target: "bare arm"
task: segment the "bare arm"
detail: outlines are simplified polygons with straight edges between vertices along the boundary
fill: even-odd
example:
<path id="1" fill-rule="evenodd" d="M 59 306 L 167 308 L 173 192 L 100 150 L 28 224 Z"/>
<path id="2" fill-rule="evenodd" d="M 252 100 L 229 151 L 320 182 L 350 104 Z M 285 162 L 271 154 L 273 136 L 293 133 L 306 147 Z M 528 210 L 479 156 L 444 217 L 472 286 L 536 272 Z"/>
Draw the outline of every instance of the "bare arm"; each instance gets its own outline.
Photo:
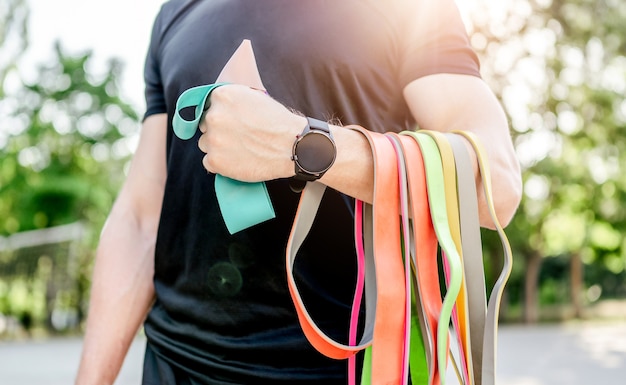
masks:
<path id="1" fill-rule="evenodd" d="M 204 133 L 199 141 L 199 146 L 206 154 L 203 163 L 207 170 L 244 181 L 260 181 L 293 176 L 295 172 L 291 156 L 291 148 L 296 137 L 306 124 L 305 118 L 292 113 L 283 106 L 267 96 L 243 86 L 232 85 L 216 89 L 212 95 L 212 104 L 200 128 Z M 521 195 L 521 181 L 519 165 L 515 155 L 504 112 L 493 94 L 481 79 L 467 75 L 436 74 L 418 79 L 409 84 L 404 91 L 405 99 L 421 129 L 442 131 L 465 130 L 475 132 L 487 149 L 491 168 L 496 210 L 500 223 L 504 225 L 509 223 L 518 206 Z M 337 190 L 364 201 L 371 202 L 373 191 L 373 162 L 368 143 L 362 135 L 354 131 L 331 125 L 337 148 L 337 158 L 335 163 L 320 181 Z M 483 198 L 479 208 L 482 226 L 494 228 Z M 481 180 L 475 172 L 477 183 L 480 187 Z"/>
<path id="2" fill-rule="evenodd" d="M 94 269 L 88 318 L 80 366 L 75 384 L 85 385 L 96 384 L 111 384 L 115 381 L 130 345 L 147 313 L 154 297 L 153 277 L 154 267 L 154 249 L 166 174 L 165 162 L 166 114 L 150 116 L 144 121 L 139 145 L 132 161 L 127 179 L 113 207 L 102 232 Z"/>
<path id="3" fill-rule="evenodd" d="M 499 103 L 491 91 L 481 79 L 467 75 L 438 74 L 421 78 L 410 83 L 404 90 L 405 99 L 420 128 L 445 132 L 457 130 L 471 131 L 477 135 L 486 149 L 492 174 L 492 182 L 495 206 L 499 221 L 504 225 L 510 222 L 518 206 L 521 194 L 521 181 L 519 164 L 515 155 L 505 115 Z M 322 179 L 324 183 L 339 190 L 367 201 L 371 200 L 371 170 L 368 165 L 371 161 L 368 156 L 364 161 L 362 152 L 369 149 L 363 149 L 362 138 L 354 137 L 353 133 L 336 128 L 334 132 L 338 142 L 338 165 L 333 167 Z M 494 228 L 482 191 L 481 180 L 477 170 L 476 158 L 472 149 L 469 153 L 474 162 L 475 176 L 479 193 L 479 210 L 481 225 L 490 228 Z"/>
<path id="4" fill-rule="evenodd" d="M 404 90 L 405 98 L 420 128 L 445 132 L 457 130 L 471 131 L 478 136 L 487 152 L 490 167 L 495 207 L 499 222 L 503 225 L 508 224 L 513 217 L 521 199 L 522 188 L 520 167 L 513 146 L 505 113 L 496 98 L 483 80 L 474 76 L 449 74 L 438 74 L 421 78 L 410 83 Z M 494 228 L 482 191 L 481 180 L 477 172 L 474 151 L 469 152 L 474 161 L 475 176 L 479 194 L 479 210 L 481 226 Z"/>

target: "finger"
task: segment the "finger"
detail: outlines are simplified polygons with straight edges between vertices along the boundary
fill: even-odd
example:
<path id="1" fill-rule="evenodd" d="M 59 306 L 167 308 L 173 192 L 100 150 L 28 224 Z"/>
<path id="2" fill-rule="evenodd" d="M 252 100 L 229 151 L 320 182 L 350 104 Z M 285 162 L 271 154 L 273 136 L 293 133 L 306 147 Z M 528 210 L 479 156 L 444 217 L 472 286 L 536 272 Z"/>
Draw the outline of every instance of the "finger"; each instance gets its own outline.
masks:
<path id="1" fill-rule="evenodd" d="M 202 162 L 203 167 L 208 171 L 206 172 L 213 173 L 212 167 L 211 167 L 208 154 L 207 154 L 203 157 Z"/>
<path id="2" fill-rule="evenodd" d="M 208 153 L 208 147 L 207 143 L 208 141 L 206 137 L 206 134 L 204 134 L 200 136 L 200 137 L 197 144 L 199 149 L 204 153 Z"/>

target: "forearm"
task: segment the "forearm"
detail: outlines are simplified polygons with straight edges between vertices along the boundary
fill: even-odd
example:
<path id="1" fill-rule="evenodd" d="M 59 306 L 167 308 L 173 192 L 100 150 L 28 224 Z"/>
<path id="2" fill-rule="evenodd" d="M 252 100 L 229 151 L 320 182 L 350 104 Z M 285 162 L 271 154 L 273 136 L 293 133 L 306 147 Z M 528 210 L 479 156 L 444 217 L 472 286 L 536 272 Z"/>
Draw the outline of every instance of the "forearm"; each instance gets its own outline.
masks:
<path id="1" fill-rule="evenodd" d="M 153 280 L 154 262 L 154 236 L 148 231 L 142 230 L 132 214 L 114 210 L 103 230 L 94 268 L 88 319 L 81 361 L 76 383 L 81 385 L 96 384 L 112 384 L 117 376 L 129 348 L 153 300 L 154 294 Z"/>
<path id="2" fill-rule="evenodd" d="M 370 203 L 373 198 L 373 185 L 374 175 L 372 153 L 369 145 L 362 134 L 342 127 L 332 127 L 338 149 L 336 162 L 320 181 L 326 185 L 353 197 Z M 506 226 L 510 221 L 519 202 L 519 170 L 517 161 L 513 158 L 501 147 L 490 145 L 494 143 L 493 133 L 488 127 L 482 128 L 468 127 L 461 124 L 457 126 L 450 126 L 449 130 L 459 130 L 472 131 L 480 140 L 487 152 L 488 163 L 490 168 L 495 210 L 502 225 Z M 481 226 L 494 229 L 494 225 L 483 190 L 482 177 L 479 172 L 477 160 L 474 150 L 468 142 L 466 142 L 473 169 L 478 192 L 479 204 L 479 215 Z"/>
<path id="3" fill-rule="evenodd" d="M 211 105 L 200 128 L 203 133 L 198 142 L 199 149 L 204 152 L 203 165 L 209 172 L 216 173 L 241 181 L 252 182 L 291 177 L 295 174 L 291 151 L 295 140 L 307 124 L 306 118 L 293 113 L 266 95 L 242 86 L 233 85 L 216 89 L 211 96 Z M 468 130 L 476 133 L 487 150 L 492 179 L 496 212 L 502 226 L 509 223 L 517 207 L 521 193 L 521 181 L 519 167 L 512 144 L 505 115 L 494 96 L 480 79 L 465 75 L 452 75 L 442 74 L 420 78 L 405 88 L 405 98 L 420 128 L 444 132 L 455 130 Z M 374 177 L 372 150 L 362 134 L 343 127 L 331 126 L 337 149 L 337 157 L 333 165 L 320 180 L 324 184 L 348 195 L 367 202 L 372 202 Z M 494 228 L 484 198 L 480 197 L 480 221 L 482 226 Z M 477 186 L 481 192 L 481 177 L 475 172 Z"/>

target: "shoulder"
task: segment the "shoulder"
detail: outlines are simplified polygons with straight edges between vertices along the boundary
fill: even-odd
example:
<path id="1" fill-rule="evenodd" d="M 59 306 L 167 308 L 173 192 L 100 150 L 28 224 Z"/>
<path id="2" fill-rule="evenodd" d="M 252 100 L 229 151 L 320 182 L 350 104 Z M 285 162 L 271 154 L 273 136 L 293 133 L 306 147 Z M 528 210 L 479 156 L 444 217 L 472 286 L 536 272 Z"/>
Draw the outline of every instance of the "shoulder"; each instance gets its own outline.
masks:
<path id="1" fill-rule="evenodd" d="M 198 0 L 167 0 L 162 6 L 155 20 L 153 34 L 161 36 L 166 32 L 169 27 L 174 21 L 182 16 L 190 9 L 200 1 Z"/>
<path id="2" fill-rule="evenodd" d="M 379 0 L 359 0 L 354 3 L 359 3 L 377 16 L 379 26 L 386 26 L 393 31 L 395 39 L 402 41 L 416 42 L 423 41 L 425 37 L 450 33 L 465 33 L 466 29 L 460 17 L 459 11 L 455 0 L 387 0 L 383 2 Z"/>

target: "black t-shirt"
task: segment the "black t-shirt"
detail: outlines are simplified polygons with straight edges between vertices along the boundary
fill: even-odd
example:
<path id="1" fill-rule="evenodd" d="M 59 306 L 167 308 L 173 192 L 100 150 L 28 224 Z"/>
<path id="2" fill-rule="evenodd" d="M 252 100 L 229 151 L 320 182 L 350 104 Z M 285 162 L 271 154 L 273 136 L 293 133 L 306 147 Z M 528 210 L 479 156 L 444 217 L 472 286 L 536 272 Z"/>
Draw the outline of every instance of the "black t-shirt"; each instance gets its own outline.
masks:
<path id="1" fill-rule="evenodd" d="M 145 68 L 147 115 L 167 112 L 170 121 L 167 134 L 167 179 L 155 256 L 155 277 L 156 301 L 144 325 L 154 355 L 197 383 L 217 384 L 284 383 L 345 383 L 345 362 L 330 360 L 314 350 L 301 332 L 287 286 L 285 268 L 285 247 L 299 197 L 290 190 L 285 179 L 266 182 L 277 218 L 230 236 L 218 209 L 213 184 L 215 178 L 203 169 L 196 137 L 184 142 L 172 134 L 171 119 L 178 96 L 190 87 L 214 82 L 227 60 L 244 39 L 251 39 L 261 77 L 270 95 L 282 103 L 315 118 L 361 125 L 376 132 L 410 130 L 416 125 L 401 94 L 404 86 L 416 78 L 437 73 L 458 73 L 479 76 L 478 61 L 471 48 L 453 0 L 298 0 L 173 0 L 165 3 L 155 22 Z M 325 195 L 315 224 L 298 257 L 295 274 L 308 309 L 324 331 L 339 340 L 346 342 L 355 277 L 353 222 L 349 199 L 330 189 Z"/>

